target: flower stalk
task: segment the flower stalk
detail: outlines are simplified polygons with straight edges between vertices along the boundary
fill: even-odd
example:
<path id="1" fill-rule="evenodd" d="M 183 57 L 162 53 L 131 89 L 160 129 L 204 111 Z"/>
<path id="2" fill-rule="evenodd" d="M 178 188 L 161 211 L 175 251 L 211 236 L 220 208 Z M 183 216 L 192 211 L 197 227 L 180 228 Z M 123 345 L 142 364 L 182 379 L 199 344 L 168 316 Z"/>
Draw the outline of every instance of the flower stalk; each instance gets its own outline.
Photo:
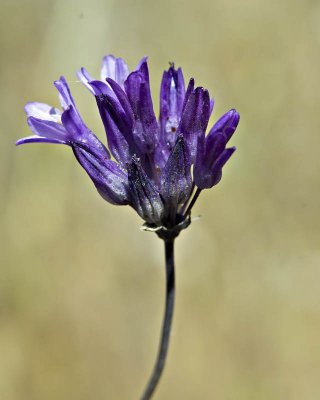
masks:
<path id="1" fill-rule="evenodd" d="M 146 388 L 140 400 L 150 400 L 159 382 L 165 365 L 168 349 L 173 316 L 175 292 L 175 282 L 174 259 L 174 239 L 171 238 L 167 240 L 164 239 L 165 249 L 166 282 L 166 296 L 165 309 L 162 328 L 161 338 L 157 357 L 153 371 Z"/>

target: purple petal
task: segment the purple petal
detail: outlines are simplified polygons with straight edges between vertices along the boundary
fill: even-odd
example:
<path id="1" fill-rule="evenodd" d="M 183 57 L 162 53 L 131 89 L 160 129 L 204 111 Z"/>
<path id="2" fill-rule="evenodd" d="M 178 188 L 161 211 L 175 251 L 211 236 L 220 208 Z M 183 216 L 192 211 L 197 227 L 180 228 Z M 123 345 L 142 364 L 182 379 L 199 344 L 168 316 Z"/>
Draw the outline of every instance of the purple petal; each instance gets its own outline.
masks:
<path id="1" fill-rule="evenodd" d="M 71 106 L 63 112 L 62 117 L 62 122 L 68 134 L 69 139 L 72 144 L 84 144 L 90 148 L 91 152 L 97 157 L 102 160 L 111 158 L 108 151 L 105 147 L 93 133 L 86 126 L 73 106 Z"/>
<path id="2" fill-rule="evenodd" d="M 82 120 L 79 114 L 75 108 L 75 107 L 71 105 L 62 113 L 61 120 L 63 125 L 68 133 L 70 138 L 74 141 L 76 141 L 80 136 L 85 135 L 88 130 L 88 129 Z"/>
<path id="3" fill-rule="evenodd" d="M 105 82 L 106 78 L 110 78 L 117 82 L 122 88 L 124 86 L 124 82 L 127 78 L 129 74 L 129 70 L 127 65 L 123 59 L 121 58 L 115 58 L 115 57 L 111 55 L 107 55 L 103 60 L 102 64 L 101 73 L 101 80 Z"/>
<path id="4" fill-rule="evenodd" d="M 161 140 L 163 143 L 167 143 L 171 150 L 175 143 L 176 139 L 176 133 L 181 116 L 185 93 L 184 81 L 181 68 L 175 70 L 173 65 L 168 69 L 170 70 L 164 72 L 161 85 L 160 96 L 160 117 L 159 117 L 161 132 Z"/>
<path id="5" fill-rule="evenodd" d="M 159 127 L 154 112 L 152 102 L 148 77 L 148 70 L 146 62 L 141 65 L 140 70 L 130 74 L 125 82 L 125 89 L 134 114 L 134 140 L 143 155 L 153 153 L 159 141 Z"/>
<path id="6" fill-rule="evenodd" d="M 17 147 L 18 146 L 22 144 L 35 143 L 44 143 L 63 144 L 67 144 L 66 142 L 55 139 L 43 137 L 35 136 L 30 136 L 18 140 L 16 143 Z"/>
<path id="7" fill-rule="evenodd" d="M 204 137 L 199 138 L 198 142 L 197 155 L 194 167 L 194 179 L 195 183 L 200 189 L 209 188 L 213 186 L 213 182 L 212 169 L 215 162 L 224 150 L 226 144 L 226 140 L 223 134 L 219 133 L 214 136 L 208 137 L 205 140 Z"/>
<path id="8" fill-rule="evenodd" d="M 170 153 L 173 150 L 167 144 L 162 141 L 160 141 L 155 150 L 154 159 L 155 167 L 158 172 L 162 171 L 166 164 L 169 157 Z"/>
<path id="9" fill-rule="evenodd" d="M 129 111 L 129 114 L 125 111 L 118 100 L 107 95 L 105 96 L 99 96 L 98 99 L 100 107 L 104 107 L 105 114 L 107 117 L 111 117 L 116 124 L 119 128 L 121 132 L 123 132 L 125 136 L 129 136 L 132 134 L 133 118 L 132 120 L 133 115 Z M 132 139 L 128 137 L 127 139 Z"/>
<path id="10" fill-rule="evenodd" d="M 183 135 L 179 135 L 176 141 L 176 143 L 170 155 L 162 175 L 162 180 L 161 193 L 165 203 L 165 207 L 169 215 L 165 215 L 173 225 L 176 223 L 175 219 L 176 217 L 178 205 L 184 203 L 189 197 L 192 185 L 192 182 L 190 170 L 190 165 L 186 156 L 184 145 L 184 139 Z"/>
<path id="11" fill-rule="evenodd" d="M 214 106 L 214 100 L 213 96 L 210 100 L 210 114 L 211 116 Z"/>
<path id="12" fill-rule="evenodd" d="M 112 77 L 110 78 L 115 79 L 116 62 L 116 58 L 112 55 L 108 55 L 104 57 L 102 61 L 101 72 L 101 81 L 103 81 L 108 77 Z"/>
<path id="13" fill-rule="evenodd" d="M 214 136 L 209 136 L 206 138 L 205 145 L 205 150 L 204 161 L 205 165 L 210 166 L 212 166 L 215 161 L 219 156 L 225 148 L 226 144 L 226 140 L 224 135 L 220 133 L 218 133 Z"/>
<path id="14" fill-rule="evenodd" d="M 108 145 L 115 159 L 124 166 L 131 160 L 130 150 L 130 146 L 133 142 L 132 135 L 132 121 L 126 114 L 118 101 L 108 96 L 102 95 L 96 97 L 98 107 L 107 135 Z"/>
<path id="15" fill-rule="evenodd" d="M 103 162 L 99 159 L 88 149 L 74 145 L 73 147 L 74 153 L 78 161 L 88 174 L 92 180 L 101 196 L 110 203 L 118 205 L 123 205 L 128 204 L 128 184 L 127 175 L 118 167 L 116 163 L 110 160 L 104 160 Z"/>
<path id="16" fill-rule="evenodd" d="M 56 122 L 48 121 L 32 117 L 27 118 L 27 122 L 30 128 L 35 135 L 64 142 L 68 142 L 71 138 L 69 134 L 64 127 L 60 124 Z"/>
<path id="17" fill-rule="evenodd" d="M 145 63 L 147 63 L 148 59 L 147 55 L 146 57 L 145 55 L 138 63 L 135 69 L 133 70 L 136 71 L 140 70 L 141 66 Z"/>
<path id="18" fill-rule="evenodd" d="M 231 109 L 231 110 L 224 114 L 214 125 L 210 131 L 208 135 L 208 137 L 212 135 L 214 135 L 218 132 L 219 132 L 223 133 L 226 138 L 227 143 L 228 142 L 237 128 L 240 118 L 239 114 L 235 109 Z"/>
<path id="19" fill-rule="evenodd" d="M 195 83 L 193 78 L 191 78 L 188 84 L 188 86 L 185 94 L 183 106 L 183 111 L 185 107 L 190 95 L 191 95 L 192 92 L 193 94 L 194 89 L 194 85 Z"/>
<path id="20" fill-rule="evenodd" d="M 185 105 L 180 123 L 178 129 L 178 133 L 184 135 L 188 154 L 190 158 L 191 163 L 195 161 L 198 138 L 205 133 L 210 115 L 210 100 L 208 91 L 203 89 L 202 87 L 197 87 L 190 95 Z"/>
<path id="21" fill-rule="evenodd" d="M 39 119 L 57 122 L 62 119 L 61 118 L 61 111 L 47 104 L 38 102 L 30 102 L 25 105 L 24 109 L 28 117 L 34 117 Z"/>
<path id="22" fill-rule="evenodd" d="M 211 175 L 212 173 L 212 183 L 210 187 L 211 187 L 217 184 L 221 180 L 222 174 L 222 169 L 223 167 L 230 158 L 236 149 L 234 147 L 230 148 L 225 149 L 218 159 L 217 159 L 212 168 Z"/>
<path id="23" fill-rule="evenodd" d="M 60 79 L 55 81 L 54 84 L 57 89 L 59 92 L 59 96 L 61 105 L 63 109 L 67 109 L 70 105 L 75 105 L 74 101 L 67 83 L 66 79 L 62 76 L 61 75 Z"/>
<path id="24" fill-rule="evenodd" d="M 109 86 L 105 83 L 97 80 L 93 80 L 88 83 L 91 88 L 92 93 L 96 96 L 103 95 L 115 96 L 114 95 L 112 91 Z"/>
<path id="25" fill-rule="evenodd" d="M 163 211 L 163 203 L 157 190 L 142 168 L 139 159 L 134 156 L 133 155 L 131 163 L 127 164 L 130 192 L 130 202 L 133 207 L 144 220 L 150 223 L 159 224 L 161 220 Z"/>
<path id="26" fill-rule="evenodd" d="M 91 93 L 95 95 L 95 93 L 91 85 L 90 86 L 90 82 L 94 81 L 94 78 L 91 77 L 87 70 L 83 67 L 77 72 L 77 76 L 82 83 L 88 88 Z"/>
<path id="27" fill-rule="evenodd" d="M 127 116 L 132 121 L 134 117 L 132 109 L 129 101 L 127 96 L 125 92 L 117 82 L 109 78 L 106 78 L 108 84 L 109 84 L 117 98 L 123 110 Z"/>
<path id="28" fill-rule="evenodd" d="M 113 94 L 108 85 L 104 82 L 102 82 L 91 77 L 85 68 L 81 68 L 77 73 L 77 75 L 80 80 L 89 90 L 93 95 L 98 96 L 96 95 L 106 94 L 113 95 Z"/>

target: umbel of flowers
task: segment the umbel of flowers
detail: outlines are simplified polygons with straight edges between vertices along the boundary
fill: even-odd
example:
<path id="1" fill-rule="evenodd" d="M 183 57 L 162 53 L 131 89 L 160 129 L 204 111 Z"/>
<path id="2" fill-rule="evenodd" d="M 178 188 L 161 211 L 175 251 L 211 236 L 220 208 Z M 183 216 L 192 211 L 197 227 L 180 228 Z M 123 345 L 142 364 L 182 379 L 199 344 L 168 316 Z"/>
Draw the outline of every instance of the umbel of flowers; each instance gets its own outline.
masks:
<path id="1" fill-rule="evenodd" d="M 236 149 L 227 145 L 239 122 L 239 114 L 234 108 L 226 113 L 214 124 L 206 135 L 207 126 L 214 104 L 207 90 L 201 87 L 195 87 L 194 79 L 190 79 L 186 88 L 181 68 L 175 69 L 173 63 L 163 74 L 160 91 L 160 114 L 157 120 L 153 107 L 151 95 L 147 59 L 143 58 L 138 64 L 134 71 L 130 73 L 127 65 L 123 59 L 108 55 L 103 60 L 100 80 L 92 78 L 84 67 L 78 73 L 79 80 L 88 88 L 95 98 L 106 133 L 108 146 L 105 146 L 85 124 L 77 109 L 66 80 L 63 76 L 54 83 L 59 95 L 62 111 L 45 103 L 31 102 L 25 106 L 28 124 L 34 135 L 19 140 L 16 144 L 35 143 L 41 142 L 63 144 L 70 146 L 76 158 L 92 180 L 100 195 L 108 202 L 117 205 L 131 205 L 144 221 L 149 229 L 175 236 L 180 230 L 188 225 L 191 208 L 202 190 L 213 187 L 220 181 L 223 167 Z"/>

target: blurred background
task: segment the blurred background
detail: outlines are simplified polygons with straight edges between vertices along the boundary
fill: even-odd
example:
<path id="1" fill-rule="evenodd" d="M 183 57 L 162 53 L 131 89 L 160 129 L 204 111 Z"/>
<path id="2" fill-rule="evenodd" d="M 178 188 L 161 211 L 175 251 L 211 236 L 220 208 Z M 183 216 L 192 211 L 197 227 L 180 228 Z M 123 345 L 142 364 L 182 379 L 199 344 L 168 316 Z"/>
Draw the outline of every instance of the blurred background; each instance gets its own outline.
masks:
<path id="1" fill-rule="evenodd" d="M 14 143 L 18 138 L 30 135 L 22 108 L 27 101 L 40 101 L 58 106 L 58 98 L 52 82 L 62 74 L 70 81 L 71 89 L 85 121 L 100 138 L 104 140 L 104 131 L 92 96 L 77 80 L 75 73 L 82 65 L 98 78 L 102 56 L 109 53 L 125 58 L 132 69 L 143 55 L 148 55 L 155 109 L 158 114 L 159 88 L 162 72 L 171 60 L 183 68 L 186 79 L 192 76 L 215 97 L 216 104 L 212 122 L 228 109 L 236 107 L 241 115 L 241 123 L 231 143 L 238 149 L 224 170 L 224 178 L 218 186 L 201 194 L 193 213 L 203 217 L 180 235 L 176 245 L 177 294 L 172 336 L 167 366 L 154 399 L 314 400 L 320 398 L 320 260 L 319 231 L 320 174 L 319 139 L 320 1 L 264 0 L 130 1 L 94 0 L 1 1 L 0 32 L 1 65 L 0 231 L 0 400 L 73 400 L 138 399 L 151 371 L 157 350 L 164 303 L 164 272 L 162 243 L 156 236 L 139 230 L 142 220 L 128 207 L 115 207 L 102 200 L 69 149 L 63 146 L 31 145 L 15 148 Z"/>

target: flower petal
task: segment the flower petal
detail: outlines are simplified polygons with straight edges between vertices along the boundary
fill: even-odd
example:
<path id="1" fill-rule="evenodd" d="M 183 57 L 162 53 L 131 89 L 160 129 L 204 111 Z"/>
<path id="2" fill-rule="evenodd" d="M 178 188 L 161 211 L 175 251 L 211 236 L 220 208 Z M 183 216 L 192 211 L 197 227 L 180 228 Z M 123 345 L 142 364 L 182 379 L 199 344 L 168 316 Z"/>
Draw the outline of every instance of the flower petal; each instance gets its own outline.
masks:
<path id="1" fill-rule="evenodd" d="M 45 143 L 62 144 L 66 144 L 66 142 L 55 139 L 37 136 L 30 136 L 18 140 L 16 143 L 17 147 L 18 146 L 22 144 L 35 143 Z"/>
<path id="2" fill-rule="evenodd" d="M 24 109 L 28 117 L 34 117 L 39 119 L 51 121 L 56 122 L 60 122 L 61 120 L 61 114 L 60 110 L 49 105 L 44 103 L 36 102 L 30 102 L 25 105 Z"/>
<path id="3" fill-rule="evenodd" d="M 132 72 L 128 77 L 124 84 L 126 92 L 134 114 L 134 129 L 133 127 L 134 140 L 142 154 L 148 154 L 153 153 L 159 141 L 159 127 L 154 113 L 150 90 L 147 62 L 144 62 L 138 71 Z"/>
<path id="4" fill-rule="evenodd" d="M 59 93 L 60 102 L 63 109 L 67 109 L 70 105 L 75 105 L 74 101 L 67 83 L 66 79 L 62 76 L 61 75 L 60 79 L 55 81 L 54 84 L 57 89 Z"/>
<path id="5" fill-rule="evenodd" d="M 228 142 L 237 128 L 240 118 L 239 114 L 235 109 L 231 109 L 231 110 L 224 114 L 214 125 L 211 129 L 208 135 L 208 137 L 212 135 L 216 134 L 216 132 L 220 132 L 223 133 L 226 138 L 227 143 Z"/>
<path id="6" fill-rule="evenodd" d="M 97 157 L 102 160 L 110 158 L 110 153 L 106 148 L 93 133 L 91 130 L 89 130 L 82 120 L 74 107 L 70 106 L 68 109 L 63 112 L 62 117 L 62 122 L 64 127 L 68 134 L 69 141 L 73 144 L 84 144 L 90 148 L 91 152 Z"/>
<path id="7" fill-rule="evenodd" d="M 26 120 L 30 128 L 35 135 L 48 138 L 58 140 L 67 143 L 71 138 L 69 134 L 64 127 L 60 124 L 56 122 L 43 120 L 34 117 L 30 117 Z"/>
<path id="8" fill-rule="evenodd" d="M 89 90 L 93 95 L 98 96 L 96 95 L 107 94 L 111 95 L 113 94 L 108 85 L 104 82 L 92 78 L 85 68 L 82 67 L 77 73 L 77 75 L 80 80 Z"/>
<path id="9" fill-rule="evenodd" d="M 106 80 L 108 84 L 109 84 L 120 104 L 122 108 L 128 119 L 129 118 L 132 122 L 134 117 L 132 109 L 129 101 L 127 96 L 125 92 L 118 83 L 110 78 L 107 78 Z"/>
<path id="10" fill-rule="evenodd" d="M 209 188 L 213 186 L 213 182 L 212 169 L 215 162 L 223 151 L 224 151 L 226 143 L 226 139 L 222 133 L 217 133 L 216 135 L 203 139 L 205 137 L 199 138 L 198 142 L 197 155 L 194 167 L 194 179 L 195 183 L 200 189 Z"/>
<path id="11" fill-rule="evenodd" d="M 161 141 L 169 146 L 171 150 L 175 143 L 176 139 L 176 133 L 181 116 L 184 101 L 185 89 L 183 76 L 181 68 L 175 70 L 173 63 L 167 72 L 165 71 L 162 78 L 160 94 L 160 115 L 159 119 L 161 132 Z"/>
<path id="12" fill-rule="evenodd" d="M 95 93 L 91 85 L 90 86 L 90 82 L 94 81 L 94 80 L 88 72 L 83 66 L 77 73 L 77 76 L 82 83 L 88 88 L 91 93 L 95 95 Z"/>
<path id="13" fill-rule="evenodd" d="M 132 122 L 126 115 L 119 102 L 111 97 L 105 95 L 101 95 L 96 97 L 98 107 L 107 135 L 108 145 L 115 159 L 124 166 L 131 160 L 131 157 L 128 144 L 132 142 Z"/>
<path id="14" fill-rule="evenodd" d="M 148 59 L 147 55 L 146 57 L 145 55 L 138 63 L 135 69 L 133 70 L 136 71 L 140 70 L 140 69 L 142 65 L 142 64 L 147 63 Z"/>
<path id="15" fill-rule="evenodd" d="M 233 147 L 232 148 L 228 148 L 223 151 L 223 152 L 216 161 L 213 166 L 211 171 L 212 175 L 212 183 L 210 187 L 214 186 L 215 185 L 220 182 L 222 175 L 222 169 L 223 167 L 230 158 L 237 148 Z"/>
<path id="16" fill-rule="evenodd" d="M 198 138 L 205 133 L 210 115 L 210 99 L 208 91 L 203 89 L 202 87 L 197 87 L 189 96 L 184 108 L 178 129 L 178 133 L 184 135 L 188 155 L 189 155 L 191 164 L 195 161 Z"/>
<path id="17" fill-rule="evenodd" d="M 213 96 L 210 100 L 210 114 L 211 116 L 214 106 L 214 100 Z"/>
<path id="18" fill-rule="evenodd" d="M 183 107 L 183 111 L 184 109 L 186 104 L 189 98 L 189 97 L 194 90 L 194 85 L 195 83 L 193 78 L 192 77 L 189 81 L 186 91 L 184 99 Z"/>
<path id="19" fill-rule="evenodd" d="M 212 166 L 215 161 L 223 151 L 224 150 L 226 145 L 226 141 L 225 136 L 221 133 L 217 133 L 216 135 L 207 137 L 205 143 L 205 147 L 204 164 L 208 166 Z"/>
<path id="20" fill-rule="evenodd" d="M 108 78 L 110 78 L 117 82 L 122 88 L 124 86 L 124 82 L 127 78 L 129 74 L 129 70 L 127 65 L 122 58 L 116 58 L 112 55 L 106 55 L 103 59 L 101 70 L 101 80 L 104 81 Z"/>
<path id="21" fill-rule="evenodd" d="M 110 203 L 118 205 L 123 205 L 128 204 L 128 182 L 127 175 L 118 167 L 116 163 L 110 160 L 104 160 L 103 162 L 92 153 L 89 148 L 77 145 L 73 145 L 73 151 L 78 161 L 88 174 L 92 180 L 101 196 Z"/>

